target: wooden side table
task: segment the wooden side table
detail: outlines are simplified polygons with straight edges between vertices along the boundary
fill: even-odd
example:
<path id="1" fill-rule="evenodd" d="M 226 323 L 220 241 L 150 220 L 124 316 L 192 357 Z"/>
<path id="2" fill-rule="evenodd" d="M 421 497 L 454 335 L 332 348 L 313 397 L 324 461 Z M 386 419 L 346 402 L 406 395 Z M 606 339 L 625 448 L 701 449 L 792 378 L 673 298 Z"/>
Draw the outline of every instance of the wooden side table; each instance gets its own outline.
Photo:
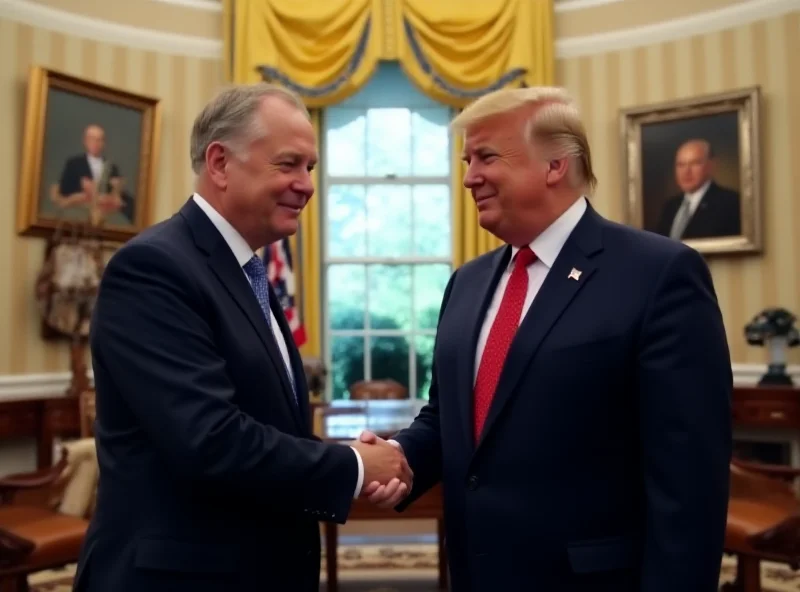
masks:
<path id="1" fill-rule="evenodd" d="M 49 398 L 0 402 L 0 439 L 35 438 L 37 450 L 37 469 L 49 468 L 53 463 L 53 448 L 55 437 L 74 438 L 80 437 L 79 397 L 58 396 Z"/>

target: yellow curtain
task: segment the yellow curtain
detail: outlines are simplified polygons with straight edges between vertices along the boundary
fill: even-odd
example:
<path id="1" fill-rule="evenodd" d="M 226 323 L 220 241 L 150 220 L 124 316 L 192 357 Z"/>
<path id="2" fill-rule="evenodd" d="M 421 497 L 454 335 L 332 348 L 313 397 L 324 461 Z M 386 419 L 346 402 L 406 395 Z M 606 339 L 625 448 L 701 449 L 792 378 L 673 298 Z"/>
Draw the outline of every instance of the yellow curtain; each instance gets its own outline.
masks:
<path id="1" fill-rule="evenodd" d="M 312 110 L 341 102 L 366 84 L 380 60 L 397 60 L 413 83 L 428 96 L 458 109 L 489 91 L 508 86 L 554 84 L 553 0 L 462 0 L 458 2 L 427 0 L 224 0 L 223 20 L 227 78 L 239 84 L 267 80 L 287 86 L 301 96 Z M 320 355 L 321 262 L 319 193 L 302 214 L 298 245 L 293 241 L 294 252 L 299 253 L 301 273 L 298 280 L 308 341 L 302 349 L 303 355 Z M 461 183 L 465 169 L 461 160 L 462 138 L 453 138 L 453 254 L 456 267 L 500 245 L 499 241 L 479 227 L 473 202 Z M 314 123 L 319 132 L 319 113 L 314 112 Z"/>
<path id="2" fill-rule="evenodd" d="M 363 86 L 374 71 L 380 55 L 380 35 L 375 34 L 376 14 L 381 12 L 381 0 L 225 0 L 224 35 L 227 54 L 229 78 L 236 83 L 252 83 L 264 80 L 280 83 L 303 97 L 309 107 L 322 107 L 342 101 Z"/>

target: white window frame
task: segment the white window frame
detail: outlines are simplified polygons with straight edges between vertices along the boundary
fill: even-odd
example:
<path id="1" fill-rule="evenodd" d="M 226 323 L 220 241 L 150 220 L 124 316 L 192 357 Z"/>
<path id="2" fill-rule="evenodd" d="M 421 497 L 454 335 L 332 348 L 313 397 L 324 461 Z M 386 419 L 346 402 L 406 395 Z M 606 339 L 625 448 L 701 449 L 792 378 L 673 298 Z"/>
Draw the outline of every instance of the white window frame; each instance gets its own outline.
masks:
<path id="1" fill-rule="evenodd" d="M 408 390 L 410 400 L 419 399 L 418 395 L 415 336 L 435 336 L 436 328 L 420 329 L 416 327 L 416 315 L 412 305 L 411 326 L 409 330 L 375 329 L 369 328 L 369 266 L 374 264 L 419 266 L 429 264 L 445 264 L 449 266 L 452 274 L 453 264 L 452 246 L 449 257 L 414 256 L 392 257 L 331 257 L 328 252 L 328 236 L 327 193 L 330 185 L 407 185 L 413 187 L 417 185 L 446 185 L 449 189 L 449 208 L 447 217 L 451 238 L 453 234 L 452 197 L 452 173 L 445 176 L 334 176 L 328 175 L 323 156 L 320 169 L 320 188 L 321 276 L 322 333 L 323 357 L 327 368 L 332 368 L 332 337 L 362 337 L 364 341 L 364 380 L 372 380 L 371 337 L 407 337 L 409 344 L 409 363 Z M 364 329 L 331 329 L 328 287 L 328 267 L 342 264 L 365 265 Z M 325 122 L 328 109 L 321 112 L 320 125 L 320 148 L 322 155 L 327 153 L 327 130 Z M 333 381 L 329 379 L 324 397 L 330 402 L 333 394 Z M 413 298 L 415 291 L 415 275 L 412 271 L 410 290 Z M 411 210 L 411 234 L 413 238 L 414 205 L 412 201 Z M 365 239 L 365 251 L 369 253 L 369 235 Z M 448 146 L 448 157 L 453 140 L 450 136 Z M 415 149 L 411 137 L 411 150 Z M 444 104 L 441 109 L 449 110 Z"/>

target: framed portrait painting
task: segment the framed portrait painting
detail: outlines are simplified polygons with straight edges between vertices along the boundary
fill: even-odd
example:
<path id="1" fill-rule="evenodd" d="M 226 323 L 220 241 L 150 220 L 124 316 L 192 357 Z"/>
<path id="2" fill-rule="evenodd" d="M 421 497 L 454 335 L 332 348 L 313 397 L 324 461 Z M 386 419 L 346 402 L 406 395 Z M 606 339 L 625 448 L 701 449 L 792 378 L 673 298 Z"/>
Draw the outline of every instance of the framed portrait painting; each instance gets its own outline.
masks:
<path id="1" fill-rule="evenodd" d="M 760 88 L 753 88 L 621 110 L 620 122 L 623 150 L 624 182 L 627 192 L 626 222 L 632 225 L 682 241 L 705 254 L 758 253 L 762 251 L 762 203 L 760 157 Z"/>
<path id="2" fill-rule="evenodd" d="M 158 99 L 135 94 L 39 67 L 33 67 L 28 84 L 18 203 L 17 229 L 20 234 L 49 237 L 56 228 L 67 226 L 88 228 L 100 239 L 115 242 L 125 242 L 151 223 L 151 207 L 155 184 L 155 169 L 160 130 L 160 103 Z"/>

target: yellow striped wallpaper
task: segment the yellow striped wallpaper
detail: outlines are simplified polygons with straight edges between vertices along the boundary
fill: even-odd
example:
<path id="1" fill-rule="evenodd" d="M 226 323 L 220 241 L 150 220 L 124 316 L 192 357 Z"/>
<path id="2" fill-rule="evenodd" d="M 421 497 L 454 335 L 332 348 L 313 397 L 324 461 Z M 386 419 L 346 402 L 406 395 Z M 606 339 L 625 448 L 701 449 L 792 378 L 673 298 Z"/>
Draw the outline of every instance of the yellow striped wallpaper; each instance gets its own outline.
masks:
<path id="1" fill-rule="evenodd" d="M 800 78 L 789 60 L 800 55 L 800 11 L 782 17 L 754 23 L 734 29 L 636 49 L 558 61 L 557 81 L 569 89 L 579 101 L 589 136 L 599 183 L 594 202 L 601 213 L 615 220 L 622 220 L 625 202 L 621 168 L 621 152 L 617 115 L 620 108 L 728 90 L 757 84 L 763 88 L 762 163 L 765 250 L 761 256 L 709 261 L 724 317 L 734 362 L 756 363 L 766 361 L 764 349 L 748 346 L 744 338 L 744 325 L 766 306 L 783 306 L 800 315 L 800 203 L 795 204 L 800 198 Z M 800 363 L 799 347 L 791 352 L 790 363 Z"/>
<path id="2" fill-rule="evenodd" d="M 42 263 L 44 243 L 42 239 L 15 236 L 14 228 L 26 84 L 30 65 L 40 65 L 162 99 L 162 142 L 157 173 L 157 187 L 153 214 L 156 221 L 168 217 L 188 198 L 193 186 L 193 177 L 189 162 L 189 134 L 194 117 L 223 81 L 222 61 L 167 55 L 99 43 L 31 27 L 0 19 L 0 128 L 0 218 L 4 227 L 0 235 L 0 327 L 0 374 L 35 373 L 68 370 L 67 346 L 44 343 L 39 337 L 37 312 L 33 292 L 36 275 Z"/>
<path id="3" fill-rule="evenodd" d="M 617 113 L 618 108 L 761 84 L 764 100 L 762 133 L 764 190 L 765 254 L 755 257 L 712 261 L 711 266 L 729 334 L 734 362 L 764 362 L 764 351 L 747 346 L 743 338 L 743 325 L 765 306 L 781 305 L 800 313 L 800 255 L 794 256 L 800 246 L 800 205 L 794 206 L 796 188 L 800 188 L 800 79 L 790 69 L 790 56 L 800 56 L 800 13 L 796 13 L 730 30 L 636 49 L 557 61 L 557 79 L 579 99 L 587 125 L 600 184 L 594 202 L 601 213 L 621 221 L 624 206 Z M 193 117 L 223 81 L 222 60 L 179 57 L 104 44 L 0 20 L 0 160 L 0 218 L 5 227 L 0 235 L 0 327 L 0 375 L 62 371 L 69 367 L 66 348 L 41 342 L 32 288 L 43 257 L 43 240 L 17 237 L 14 231 L 25 89 L 29 66 L 41 65 L 163 99 L 162 136 L 154 218 L 161 221 L 175 211 L 190 194 L 193 178 L 188 162 L 188 138 Z M 800 350 L 792 352 L 791 363 L 800 363 Z"/>

